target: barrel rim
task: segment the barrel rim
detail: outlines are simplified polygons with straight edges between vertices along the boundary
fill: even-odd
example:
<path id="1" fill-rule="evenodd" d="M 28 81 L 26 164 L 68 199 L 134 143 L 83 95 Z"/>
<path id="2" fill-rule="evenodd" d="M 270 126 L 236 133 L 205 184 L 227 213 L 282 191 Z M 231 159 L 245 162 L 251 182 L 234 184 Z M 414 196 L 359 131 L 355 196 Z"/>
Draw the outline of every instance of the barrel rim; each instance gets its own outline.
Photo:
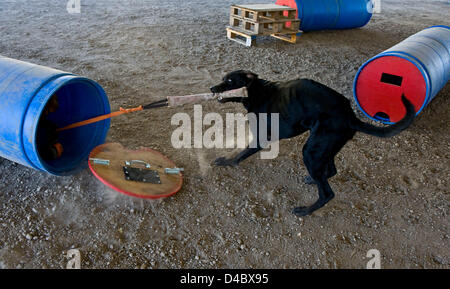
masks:
<path id="1" fill-rule="evenodd" d="M 26 139 L 27 130 L 24 130 L 27 121 L 26 117 L 30 109 L 31 104 L 42 89 L 50 83 L 59 78 L 67 76 L 71 76 L 72 74 L 61 71 L 61 73 L 54 74 L 47 78 L 40 85 L 34 92 L 33 94 L 29 96 L 26 106 L 26 110 L 23 114 L 21 119 L 20 130 L 20 134 L 19 139 L 21 139 L 20 146 L 22 150 L 24 158 L 28 161 L 27 163 L 34 168 L 38 170 L 43 169 L 30 158 L 27 152 Z M 30 70 L 38 69 L 42 66 L 35 64 L 31 64 L 33 65 Z M 46 97 L 45 102 L 45 106 L 49 98 Z M 39 118 L 40 118 L 42 111 L 39 112 Z M 21 62 L 23 61 L 18 60 Z"/>
<path id="2" fill-rule="evenodd" d="M 425 31 L 425 29 L 436 28 L 443 28 L 450 29 L 450 26 L 444 25 L 435 25 L 428 27 L 424 29 Z"/>
<path id="3" fill-rule="evenodd" d="M 44 88 L 45 86 L 50 85 L 57 79 L 61 78 L 61 82 L 52 87 L 46 95 L 42 103 L 38 109 L 39 112 L 37 117 L 33 117 L 32 122 L 32 128 L 29 132 L 24 130 L 25 121 L 23 122 L 22 129 L 23 133 L 22 142 L 25 149 L 24 151 L 27 158 L 36 169 L 44 171 L 57 176 L 69 175 L 77 171 L 80 166 L 81 166 L 82 160 L 74 161 L 67 165 L 67 169 L 59 170 L 55 167 L 48 164 L 48 162 L 42 159 L 37 149 L 36 136 L 38 124 L 44 110 L 44 107 L 47 105 L 48 101 L 53 94 L 63 87 L 75 83 L 83 83 L 91 85 L 96 89 L 99 94 L 101 103 L 103 102 L 106 114 L 110 111 L 110 107 L 106 93 L 102 87 L 96 82 L 88 78 L 71 74 L 66 74 L 59 77 L 49 79 L 40 89 Z M 105 139 L 110 126 L 110 121 L 106 120 L 105 126 L 99 129 L 103 130 L 96 139 L 91 140 L 91 142 L 83 153 L 86 157 L 86 159 L 90 152 L 89 147 L 93 147 L 94 142 L 101 140 L 100 142 L 104 142 Z M 25 146 L 28 137 L 31 137 L 33 141 L 30 145 Z M 28 156 L 29 152 L 36 155 L 34 162 Z M 25 118 L 29 112 L 30 106 L 29 104 L 27 111 L 24 115 Z M 34 100 L 39 91 L 38 90 L 30 103 Z M 65 80 L 64 78 L 69 78 Z"/>

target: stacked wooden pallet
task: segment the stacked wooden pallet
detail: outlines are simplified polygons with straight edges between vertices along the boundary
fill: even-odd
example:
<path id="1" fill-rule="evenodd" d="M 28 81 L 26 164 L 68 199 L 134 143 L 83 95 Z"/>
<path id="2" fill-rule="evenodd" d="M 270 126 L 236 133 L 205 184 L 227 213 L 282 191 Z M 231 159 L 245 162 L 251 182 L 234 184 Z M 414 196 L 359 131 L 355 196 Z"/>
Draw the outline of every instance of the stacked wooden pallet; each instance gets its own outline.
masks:
<path id="1" fill-rule="evenodd" d="M 298 29 L 300 25 L 300 20 L 296 18 L 296 10 L 290 7 L 273 4 L 250 4 L 246 5 L 231 5 L 230 22 L 230 26 L 227 27 L 227 35 L 230 40 L 236 41 L 247 46 L 251 46 L 253 39 L 259 35 L 269 35 L 292 43 L 296 42 L 297 36 L 302 32 Z"/>

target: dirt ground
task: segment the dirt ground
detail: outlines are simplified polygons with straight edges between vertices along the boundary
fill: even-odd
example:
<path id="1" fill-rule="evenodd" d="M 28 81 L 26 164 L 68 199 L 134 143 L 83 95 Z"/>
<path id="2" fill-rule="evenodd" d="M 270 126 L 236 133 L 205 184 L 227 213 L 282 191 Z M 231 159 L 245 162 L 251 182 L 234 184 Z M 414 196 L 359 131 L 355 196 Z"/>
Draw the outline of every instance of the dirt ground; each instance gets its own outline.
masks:
<path id="1" fill-rule="evenodd" d="M 120 195 L 100 184 L 87 169 L 72 177 L 54 177 L 0 158 L 0 268 L 66 268 L 66 251 L 72 248 L 80 249 L 82 268 L 366 268 L 368 249 L 380 250 L 382 268 L 450 268 L 449 221 L 450 137 L 448 127 L 450 120 L 450 92 L 448 84 L 406 132 L 389 139 L 381 139 L 358 133 L 337 156 L 338 175 L 329 181 L 337 196 L 329 204 L 311 216 L 300 218 L 290 213 L 293 207 L 312 203 L 317 197 L 316 187 L 303 184 L 302 179 L 306 172 L 301 157 L 301 149 L 308 135 L 280 142 L 280 155 L 275 160 L 260 160 L 258 156 L 252 157 L 236 168 L 217 168 L 209 165 L 216 157 L 231 154 L 233 150 L 205 149 L 174 149 L 171 144 L 171 116 L 179 110 L 193 115 L 193 107 L 167 108 L 136 113 L 113 119 L 107 142 L 119 142 L 130 148 L 145 146 L 159 150 L 186 170 L 183 188 L 173 197 L 156 201 L 144 201 Z M 107 91 L 113 109 L 148 103 L 164 96 L 208 92 L 209 87 L 219 82 L 225 73 L 240 68 L 250 69 L 267 80 L 285 80 L 300 77 L 313 78 L 352 98 L 352 85 L 355 74 L 364 61 L 426 27 L 439 24 L 449 25 L 450 6 L 448 1 L 382 0 L 382 13 L 374 15 L 370 23 L 362 29 L 305 33 L 295 45 L 268 38 L 257 39 L 256 46 L 248 48 L 226 39 L 225 33 L 231 1 L 160 1 L 130 0 L 126 1 L 82 0 L 81 14 L 71 15 L 66 12 L 66 1 L 44 0 L 0 1 L 0 54 L 6 56 L 72 72 L 98 81 Z M 214 101 L 203 104 L 203 112 L 245 112 L 239 104 L 220 104 Z M 238 3 L 270 2 L 242 0 Z"/>

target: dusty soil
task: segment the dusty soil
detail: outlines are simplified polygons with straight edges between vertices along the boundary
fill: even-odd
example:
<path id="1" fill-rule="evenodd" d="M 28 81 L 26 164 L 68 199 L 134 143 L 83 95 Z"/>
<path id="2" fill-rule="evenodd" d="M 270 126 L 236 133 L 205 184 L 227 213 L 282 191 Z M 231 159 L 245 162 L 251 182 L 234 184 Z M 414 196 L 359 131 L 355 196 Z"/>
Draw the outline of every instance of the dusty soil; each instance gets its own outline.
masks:
<path id="1" fill-rule="evenodd" d="M 186 169 L 184 187 L 174 197 L 157 201 L 144 201 L 122 196 L 105 188 L 86 170 L 72 177 L 54 177 L 0 158 L 0 268 L 64 268 L 67 262 L 66 253 L 70 248 L 80 249 L 82 268 L 366 268 L 368 249 L 379 249 L 382 268 L 450 268 L 449 228 L 450 140 L 448 125 L 450 121 L 450 92 L 448 84 L 407 131 L 391 139 L 382 139 L 357 133 L 336 158 L 339 174 L 330 181 L 337 197 L 325 207 L 311 216 L 299 218 L 289 213 L 293 207 L 314 202 L 317 188 L 303 184 L 302 178 L 306 173 L 301 157 L 301 149 L 308 135 L 280 142 L 280 156 L 272 161 L 252 157 L 237 168 L 216 168 L 209 165 L 216 157 L 229 154 L 231 150 L 204 150 L 174 149 L 171 145 L 171 116 L 178 111 L 193 113 L 192 106 L 140 112 L 114 119 L 107 140 L 121 143 L 130 148 L 145 146 L 159 150 Z M 82 0 L 82 14 L 70 15 L 65 11 L 66 1 L 0 1 L 0 54 L 6 56 L 80 74 L 98 81 L 107 91 L 113 109 L 148 103 L 163 96 L 207 92 L 210 86 L 219 82 L 224 73 L 241 68 L 249 69 L 270 80 L 285 80 L 298 77 L 315 79 L 352 98 L 352 83 L 357 70 L 365 60 L 428 26 L 449 23 L 450 6 L 448 1 L 382 1 L 382 13 L 376 15 L 365 28 L 350 30 L 306 33 L 295 45 L 268 38 L 258 40 L 255 47 L 247 48 L 225 38 L 230 1 L 131 1 Z M 204 103 L 203 112 L 245 112 L 239 104 Z M 243 0 L 239 3 L 256 2 Z"/>

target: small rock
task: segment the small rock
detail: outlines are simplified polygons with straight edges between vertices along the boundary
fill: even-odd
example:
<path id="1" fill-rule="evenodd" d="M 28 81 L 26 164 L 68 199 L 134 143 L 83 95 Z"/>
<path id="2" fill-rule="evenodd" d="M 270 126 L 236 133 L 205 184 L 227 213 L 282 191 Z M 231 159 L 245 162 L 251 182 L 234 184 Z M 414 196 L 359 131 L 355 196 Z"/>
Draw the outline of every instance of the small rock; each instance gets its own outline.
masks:
<path id="1" fill-rule="evenodd" d="M 443 257 L 436 255 L 433 258 L 433 260 L 437 263 L 442 265 L 446 265 L 447 263 Z"/>

